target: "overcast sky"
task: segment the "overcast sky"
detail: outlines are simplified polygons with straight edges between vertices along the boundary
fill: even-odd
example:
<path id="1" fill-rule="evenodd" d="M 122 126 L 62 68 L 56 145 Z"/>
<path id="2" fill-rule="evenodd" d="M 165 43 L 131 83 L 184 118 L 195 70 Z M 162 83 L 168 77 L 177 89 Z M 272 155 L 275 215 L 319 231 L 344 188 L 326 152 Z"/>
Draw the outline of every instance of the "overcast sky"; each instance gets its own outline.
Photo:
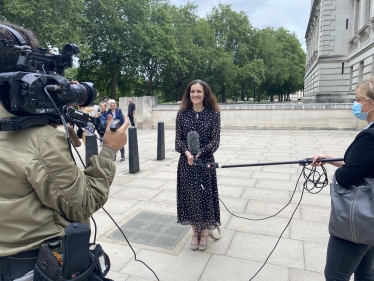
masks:
<path id="1" fill-rule="evenodd" d="M 219 3 L 232 5 L 233 10 L 238 11 L 243 11 L 247 14 L 249 19 L 253 26 L 261 29 L 269 26 L 277 28 L 282 27 L 293 32 L 295 32 L 305 51 L 305 33 L 309 18 L 311 6 L 311 0 L 220 0 L 192 1 L 191 2 L 198 5 L 198 11 L 200 16 L 203 17 L 210 12 L 213 7 L 218 6 Z M 189 0 L 170 0 L 170 3 L 178 6 L 185 5 Z"/>

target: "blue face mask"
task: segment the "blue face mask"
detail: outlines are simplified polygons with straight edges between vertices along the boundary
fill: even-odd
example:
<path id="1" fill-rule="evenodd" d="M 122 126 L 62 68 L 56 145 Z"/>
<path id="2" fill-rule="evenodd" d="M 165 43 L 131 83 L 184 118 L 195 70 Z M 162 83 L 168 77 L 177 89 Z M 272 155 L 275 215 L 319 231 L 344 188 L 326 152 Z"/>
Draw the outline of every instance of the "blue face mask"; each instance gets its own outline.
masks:
<path id="1" fill-rule="evenodd" d="M 364 104 L 359 103 L 355 101 L 352 106 L 352 111 L 355 117 L 361 120 L 367 120 L 367 118 L 368 112 L 362 112 L 362 107 Z"/>

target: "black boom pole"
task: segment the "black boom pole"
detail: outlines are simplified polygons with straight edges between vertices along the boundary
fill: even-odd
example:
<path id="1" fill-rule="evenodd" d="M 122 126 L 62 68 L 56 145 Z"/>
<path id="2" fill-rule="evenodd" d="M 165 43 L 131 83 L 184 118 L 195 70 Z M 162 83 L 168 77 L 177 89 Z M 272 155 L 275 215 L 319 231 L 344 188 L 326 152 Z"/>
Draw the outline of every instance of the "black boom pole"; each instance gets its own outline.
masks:
<path id="1" fill-rule="evenodd" d="M 307 165 L 312 163 L 314 159 L 310 158 L 306 158 L 306 159 L 290 161 L 276 162 L 264 162 L 247 164 L 243 164 L 223 165 L 221 166 L 217 163 L 210 163 L 204 164 L 198 161 L 194 164 L 200 166 L 210 169 L 219 168 L 228 168 L 249 167 L 262 166 L 277 165 L 294 164 L 298 164 L 301 166 Z M 325 163 L 330 162 L 344 161 L 344 158 L 331 158 L 329 159 L 319 159 L 317 162 Z"/>

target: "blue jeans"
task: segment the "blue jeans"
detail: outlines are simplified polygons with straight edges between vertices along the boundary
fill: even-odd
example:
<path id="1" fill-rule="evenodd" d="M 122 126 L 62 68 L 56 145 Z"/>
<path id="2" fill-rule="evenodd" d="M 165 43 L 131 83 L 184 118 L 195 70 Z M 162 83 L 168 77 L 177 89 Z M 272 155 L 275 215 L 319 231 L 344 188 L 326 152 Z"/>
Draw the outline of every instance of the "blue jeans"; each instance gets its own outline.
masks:
<path id="1" fill-rule="evenodd" d="M 327 251 L 327 257 L 325 271 L 325 277 L 326 281 L 349 281 L 354 272 L 354 281 L 374 281 L 374 247 L 368 245 L 358 244 L 332 236 L 330 236 Z"/>

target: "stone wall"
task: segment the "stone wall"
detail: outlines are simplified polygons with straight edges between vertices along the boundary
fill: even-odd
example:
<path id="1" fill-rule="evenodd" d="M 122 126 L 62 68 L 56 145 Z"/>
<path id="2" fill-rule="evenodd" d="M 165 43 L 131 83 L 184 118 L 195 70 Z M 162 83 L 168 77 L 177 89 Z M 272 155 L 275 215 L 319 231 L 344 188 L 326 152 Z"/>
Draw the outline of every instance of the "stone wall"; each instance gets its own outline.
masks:
<path id="1" fill-rule="evenodd" d="M 152 129 L 153 112 L 152 107 L 159 102 L 157 97 L 143 96 L 145 97 L 120 97 L 119 100 L 119 106 L 125 115 L 126 116 L 127 116 L 129 100 L 131 98 L 136 107 L 135 122 L 136 126 L 140 129 Z"/>
<path id="2" fill-rule="evenodd" d="M 221 129 L 241 130 L 256 129 L 288 129 L 292 130 L 297 129 L 322 130 L 353 130 L 365 128 L 366 122 L 360 121 L 354 117 L 351 111 L 351 103 L 326 104 L 318 103 L 272 103 L 270 104 L 220 104 L 221 112 Z M 134 97 L 133 100 L 137 107 L 136 118 L 136 126 L 140 129 L 156 129 L 160 121 L 164 122 L 165 129 L 174 129 L 176 116 L 180 106 L 176 104 L 157 104 L 157 98 L 153 97 Z M 124 98 L 121 96 L 119 105 L 123 112 L 127 114 L 128 101 L 129 97 Z"/>

